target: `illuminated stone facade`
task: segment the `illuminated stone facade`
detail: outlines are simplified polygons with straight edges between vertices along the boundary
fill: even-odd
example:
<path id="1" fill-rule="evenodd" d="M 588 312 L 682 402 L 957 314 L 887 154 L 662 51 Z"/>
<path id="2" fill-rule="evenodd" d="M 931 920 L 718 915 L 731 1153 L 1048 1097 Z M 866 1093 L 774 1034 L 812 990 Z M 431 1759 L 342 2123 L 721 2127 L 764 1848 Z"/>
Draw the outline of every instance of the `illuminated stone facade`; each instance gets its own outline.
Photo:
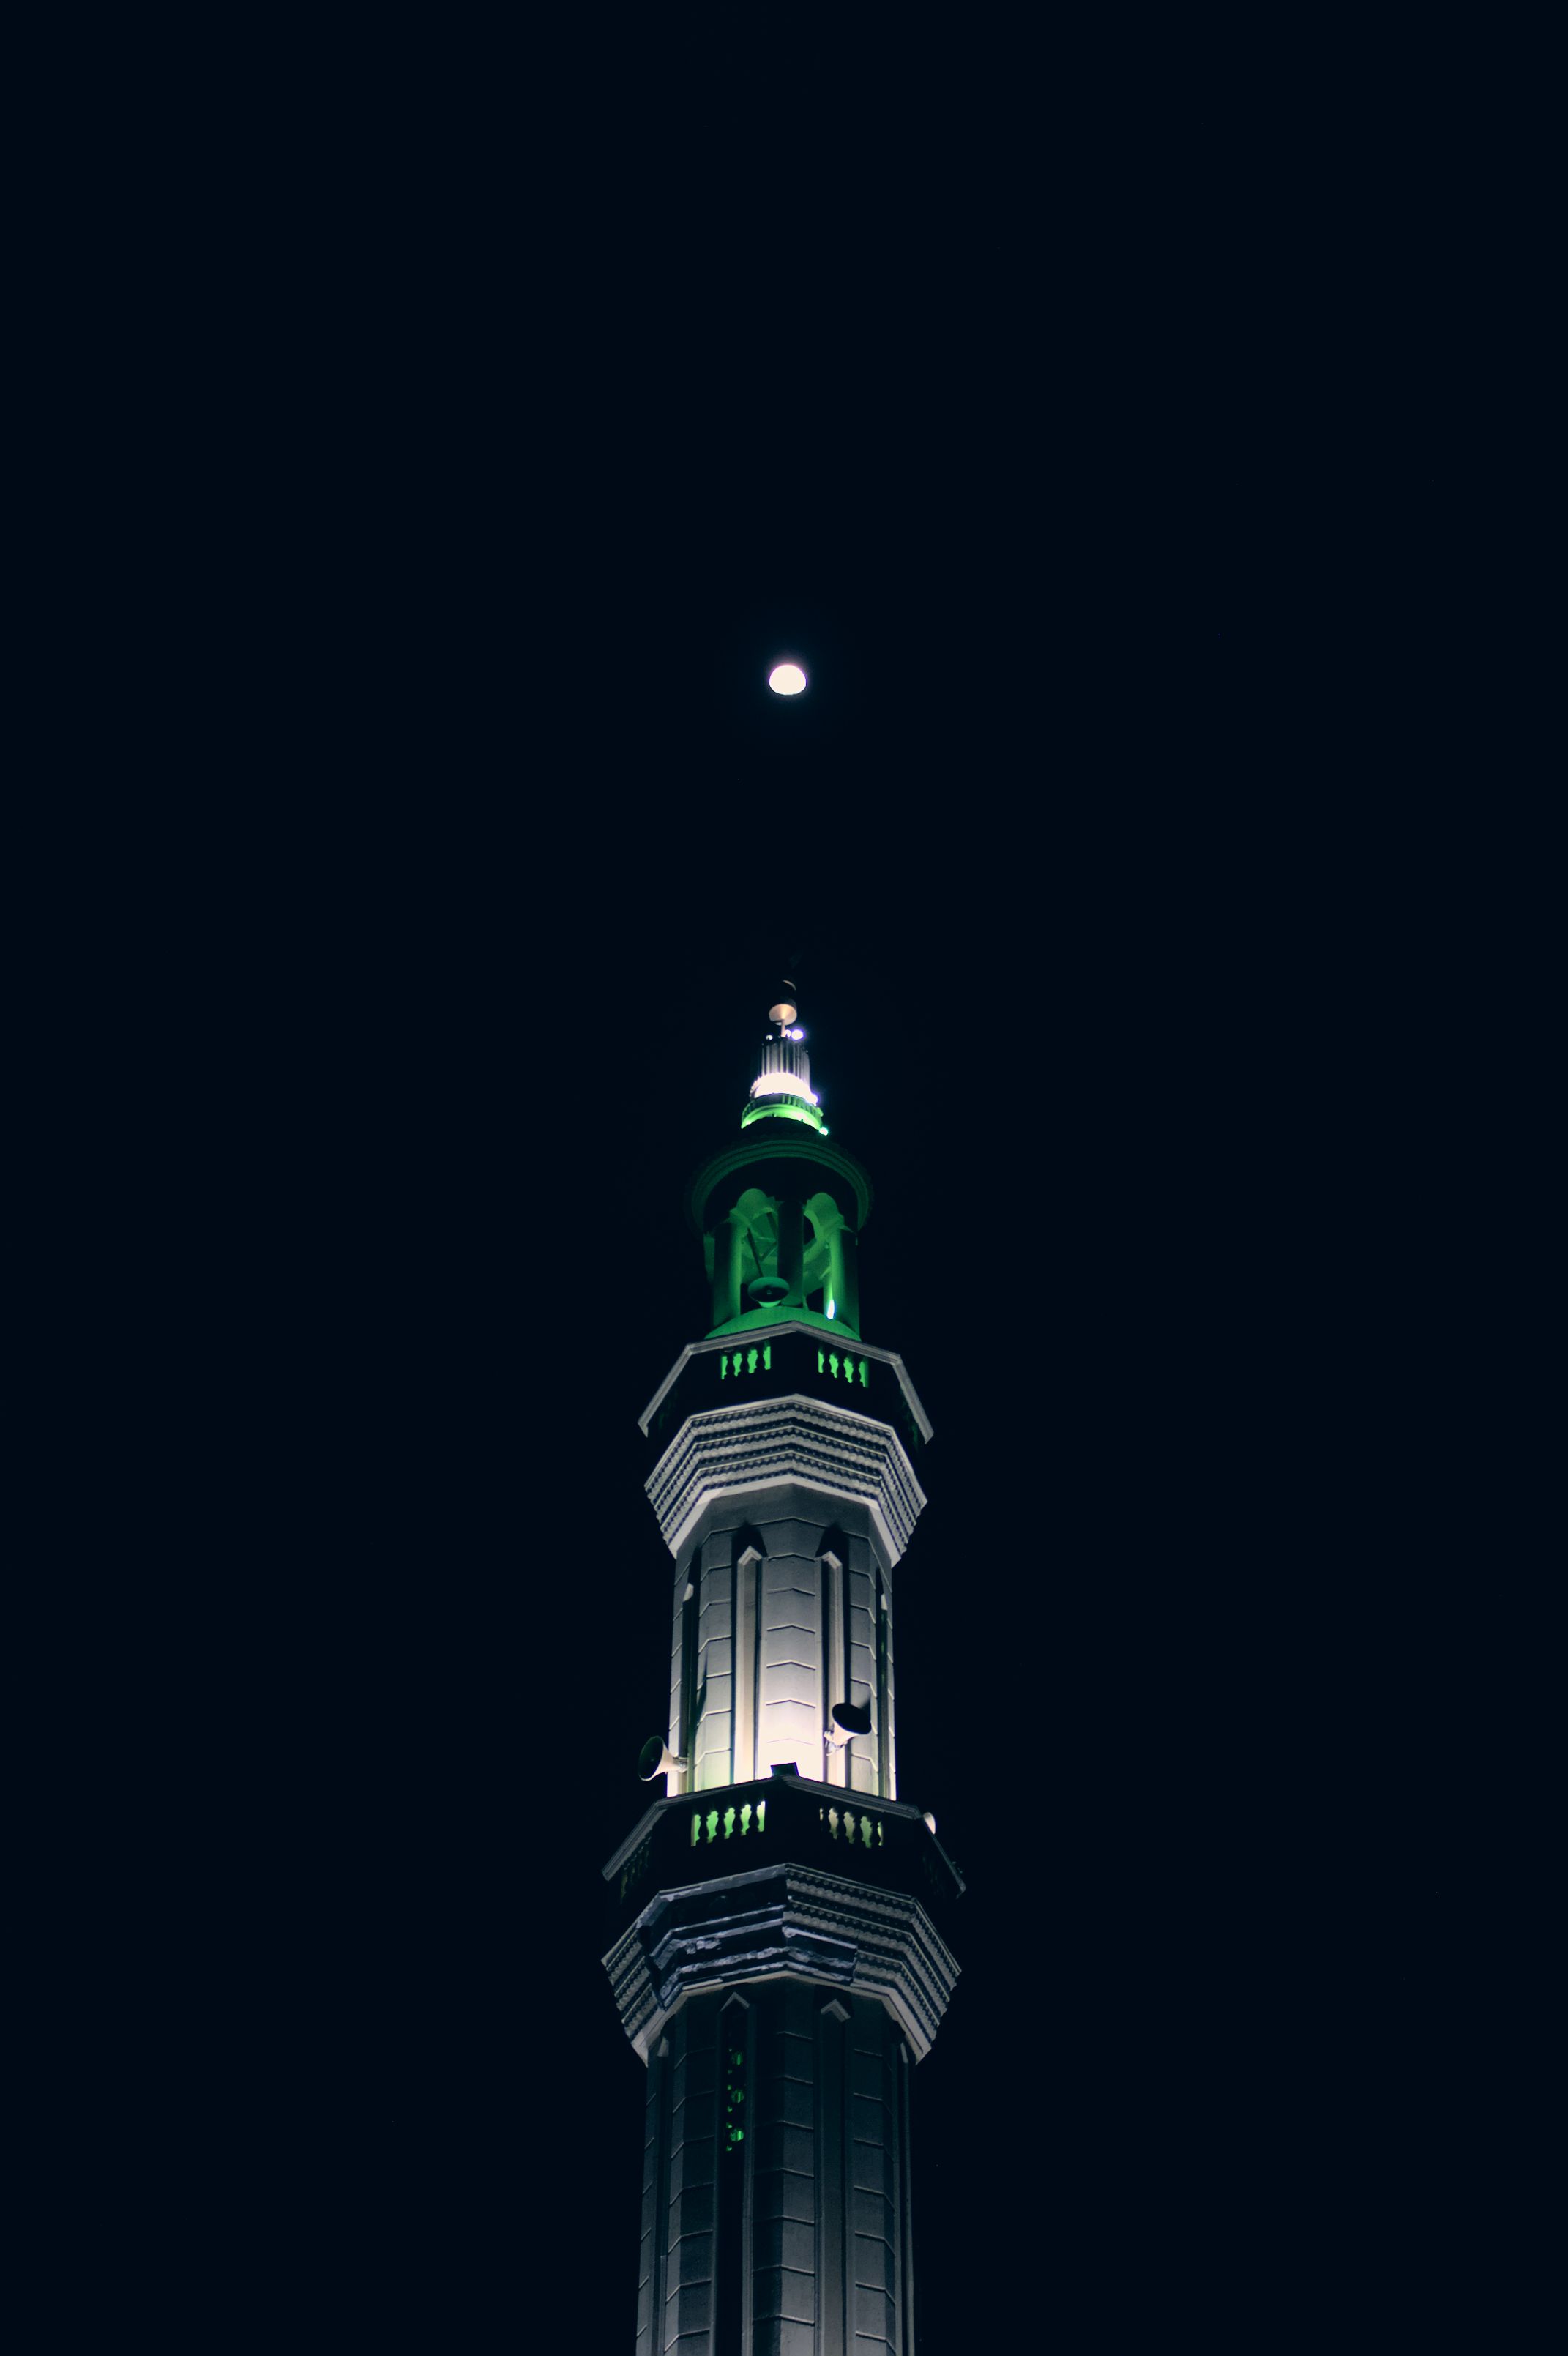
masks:
<path id="1" fill-rule="evenodd" d="M 865 1172 L 817 1126 L 769 1109 L 785 1076 L 798 1108 L 810 1070 L 793 1029 L 770 1035 L 739 1145 L 716 1157 L 696 1181 L 689 1203 L 712 1289 L 712 1331 L 683 1350 L 641 1420 L 656 1451 L 646 1488 L 674 1565 L 667 1783 L 604 1869 L 618 1933 L 604 1960 L 624 2028 L 649 2071 L 635 2351 L 641 2356 L 912 2356 L 915 2345 L 910 2091 L 914 2067 L 929 2051 L 958 1974 L 942 1932 L 963 1885 L 924 1815 L 896 1796 L 894 1575 L 925 1500 L 913 1463 L 932 1431 L 900 1358 L 861 1339 L 858 1237 L 872 1202 Z"/>

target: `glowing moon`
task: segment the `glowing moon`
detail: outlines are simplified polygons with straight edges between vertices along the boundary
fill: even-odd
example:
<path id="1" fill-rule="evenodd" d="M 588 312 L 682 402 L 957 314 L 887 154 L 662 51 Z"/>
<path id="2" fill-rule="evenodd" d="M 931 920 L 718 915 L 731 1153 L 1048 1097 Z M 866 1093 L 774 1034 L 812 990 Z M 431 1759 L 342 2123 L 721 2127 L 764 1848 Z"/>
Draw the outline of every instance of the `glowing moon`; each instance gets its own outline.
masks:
<path id="1" fill-rule="evenodd" d="M 775 693 L 785 696 L 796 695 L 805 689 L 807 682 L 804 670 L 795 663 L 786 662 L 778 665 L 770 672 L 768 683 Z"/>

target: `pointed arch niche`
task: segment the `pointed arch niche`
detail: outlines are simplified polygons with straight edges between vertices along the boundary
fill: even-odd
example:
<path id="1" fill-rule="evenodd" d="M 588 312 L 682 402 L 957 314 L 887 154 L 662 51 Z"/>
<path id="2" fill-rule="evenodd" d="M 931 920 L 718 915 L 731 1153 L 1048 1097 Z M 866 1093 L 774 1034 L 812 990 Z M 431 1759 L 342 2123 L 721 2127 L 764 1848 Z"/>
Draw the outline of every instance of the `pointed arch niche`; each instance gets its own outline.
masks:
<path id="1" fill-rule="evenodd" d="M 739 1783 L 757 1777 L 760 1726 L 760 1633 L 762 1622 L 762 1574 L 767 1550 L 758 1531 L 747 1526 L 735 1533 L 733 1543 L 734 1716 L 731 1779 Z"/>
<path id="2" fill-rule="evenodd" d="M 848 1699 L 848 1665 L 849 1653 L 848 1562 L 849 1547 L 842 1532 L 836 1526 L 824 1531 L 818 1551 L 822 1677 L 821 1683 L 822 1780 L 843 1786 L 849 1781 L 848 1751 L 828 1740 L 833 1704 Z"/>

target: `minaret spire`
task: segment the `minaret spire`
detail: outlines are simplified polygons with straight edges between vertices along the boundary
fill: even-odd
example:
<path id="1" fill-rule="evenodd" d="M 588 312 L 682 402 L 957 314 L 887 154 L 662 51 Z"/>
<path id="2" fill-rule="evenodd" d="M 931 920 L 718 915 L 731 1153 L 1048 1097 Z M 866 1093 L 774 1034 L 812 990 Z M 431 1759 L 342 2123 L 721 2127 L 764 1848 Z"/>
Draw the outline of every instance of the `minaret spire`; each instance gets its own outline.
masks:
<path id="1" fill-rule="evenodd" d="M 793 981 L 776 994 L 738 1139 L 719 1151 L 691 1182 L 687 1208 L 703 1248 L 712 1324 L 682 1351 L 640 1419 L 655 1452 L 645 1486 L 671 1560 L 668 1719 L 636 1763 L 645 1781 L 666 1784 L 604 1868 L 617 1936 L 604 1959 L 626 2033 L 649 2070 L 637 2356 L 912 2356 L 914 2343 L 909 2110 L 914 2066 L 930 2051 L 958 1973 L 942 1933 L 964 1883 L 938 1842 L 931 1812 L 898 1797 L 895 1738 L 895 1574 L 925 1501 L 915 1469 L 932 1429 L 899 1355 L 865 1337 L 859 1293 L 859 1237 L 872 1207 L 869 1177 L 822 1123 Z"/>
<path id="2" fill-rule="evenodd" d="M 828 1133 L 817 1097 L 811 1087 L 811 1071 L 805 1028 L 800 1027 L 795 985 L 786 978 L 780 996 L 767 1012 L 770 1027 L 762 1045 L 759 1074 L 752 1083 L 741 1122 L 743 1130 L 763 1120 L 789 1119 L 803 1123 L 825 1136 Z"/>

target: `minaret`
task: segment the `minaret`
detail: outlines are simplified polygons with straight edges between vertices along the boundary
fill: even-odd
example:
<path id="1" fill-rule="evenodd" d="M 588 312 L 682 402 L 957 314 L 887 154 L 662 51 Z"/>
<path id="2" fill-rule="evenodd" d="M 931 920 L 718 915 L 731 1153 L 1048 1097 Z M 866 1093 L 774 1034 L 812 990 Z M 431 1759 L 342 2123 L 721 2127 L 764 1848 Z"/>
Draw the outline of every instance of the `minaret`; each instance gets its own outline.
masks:
<path id="1" fill-rule="evenodd" d="M 737 1139 L 699 1171 L 688 1199 L 711 1290 L 710 1330 L 683 1349 L 640 1419 L 656 1454 L 645 1488 L 673 1559 L 669 1730 L 645 1745 L 640 1772 L 666 1786 L 603 1869 L 620 1932 L 605 1960 L 624 2029 L 648 2069 L 636 2352 L 650 2356 L 912 2356 L 915 2346 L 910 2115 L 913 2070 L 930 2051 L 958 1973 L 942 1933 L 963 1882 L 937 1840 L 933 1816 L 897 1797 L 894 1719 L 895 1573 L 925 1500 L 914 1468 L 932 1430 L 900 1356 L 864 1337 L 858 1247 L 873 1199 L 866 1171 L 828 1136 L 789 983 L 775 1002 Z"/>

